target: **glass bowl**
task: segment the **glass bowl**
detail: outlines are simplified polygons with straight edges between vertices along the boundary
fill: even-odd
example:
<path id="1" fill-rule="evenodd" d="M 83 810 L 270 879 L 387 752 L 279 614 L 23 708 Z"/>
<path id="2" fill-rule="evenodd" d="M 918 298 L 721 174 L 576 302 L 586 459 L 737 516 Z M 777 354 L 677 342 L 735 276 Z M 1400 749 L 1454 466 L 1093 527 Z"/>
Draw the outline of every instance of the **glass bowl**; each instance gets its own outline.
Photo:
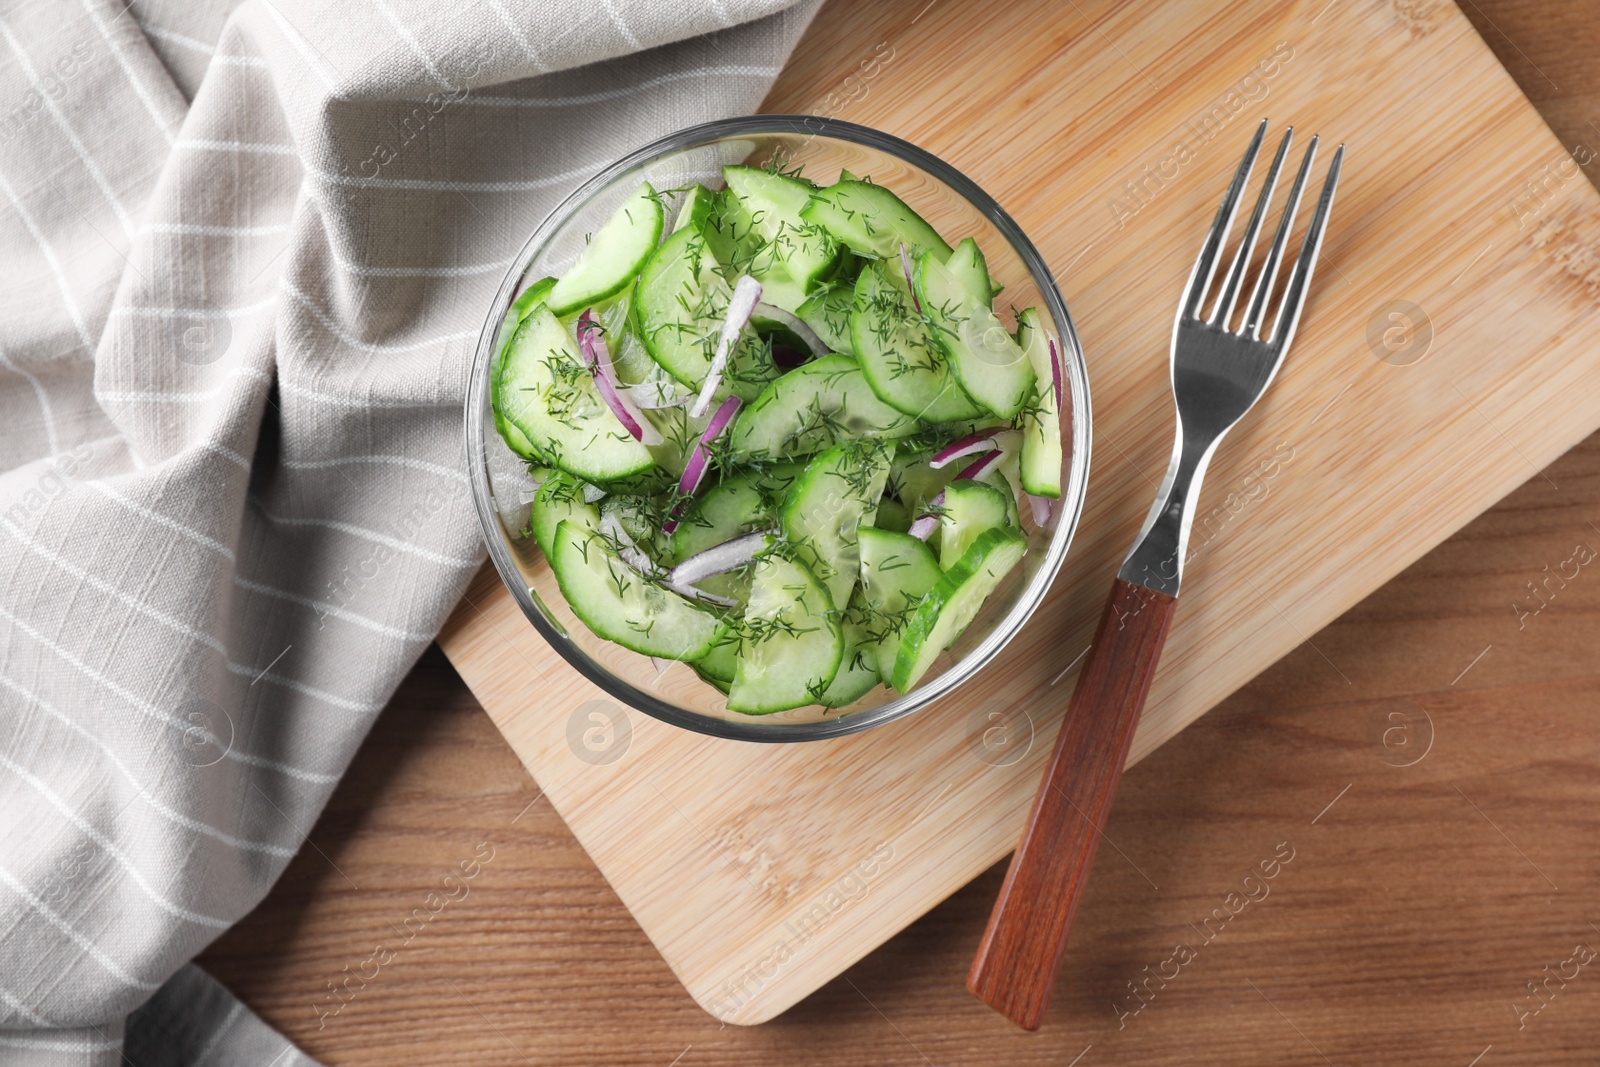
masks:
<path id="1" fill-rule="evenodd" d="M 472 367 L 465 409 L 465 434 L 471 486 L 489 554 L 502 580 L 534 628 L 576 670 L 616 700 L 676 726 L 725 738 L 766 742 L 815 740 L 857 732 L 901 718 L 951 694 L 989 662 L 1022 627 L 1044 598 L 1063 561 L 1080 516 L 1089 465 L 1090 426 L 1088 384 L 1081 347 L 1066 307 L 1040 254 L 1007 213 L 977 185 L 931 154 L 886 133 L 846 122 L 810 116 L 765 115 L 724 120 L 687 128 L 641 148 L 602 170 L 568 197 L 528 240 L 502 283 L 485 320 Z M 502 442 L 494 427 L 488 383 L 493 357 L 500 347 L 511 303 L 522 287 L 546 275 L 560 275 L 623 199 L 644 180 L 663 191 L 697 181 L 719 189 L 721 166 L 734 163 L 766 164 L 775 157 L 818 183 L 832 182 L 843 168 L 890 188 L 951 241 L 975 236 L 1009 305 L 1040 307 L 1064 349 L 1063 491 L 1044 527 L 1034 525 L 1028 507 L 1021 508 L 1029 550 L 954 646 L 943 654 L 911 693 L 898 694 L 882 685 L 844 709 L 805 708 L 757 717 L 728 711 L 724 694 L 703 680 L 686 664 L 653 660 L 595 636 L 572 614 L 532 538 L 523 536 L 533 481 L 524 463 Z"/>

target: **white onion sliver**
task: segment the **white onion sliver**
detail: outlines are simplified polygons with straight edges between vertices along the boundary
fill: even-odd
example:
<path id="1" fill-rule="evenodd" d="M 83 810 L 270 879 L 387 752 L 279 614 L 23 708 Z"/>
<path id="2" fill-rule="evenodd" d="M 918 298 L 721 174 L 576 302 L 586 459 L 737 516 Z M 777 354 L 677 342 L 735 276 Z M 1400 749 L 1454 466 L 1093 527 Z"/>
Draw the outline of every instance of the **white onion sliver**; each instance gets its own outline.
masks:
<path id="1" fill-rule="evenodd" d="M 642 574 L 652 576 L 659 572 L 659 568 L 637 545 L 617 518 L 614 512 L 608 510 L 602 513 L 600 531 L 617 543 L 620 557 L 631 567 Z"/>
<path id="2" fill-rule="evenodd" d="M 699 394 L 689 412 L 695 418 L 703 416 L 719 383 L 731 348 L 737 341 L 761 296 L 762 290 L 761 284 L 749 275 L 741 275 L 735 284 L 711 363 Z"/>
<path id="3" fill-rule="evenodd" d="M 929 466 L 933 469 L 940 469 L 957 459 L 970 454 L 998 449 L 1000 445 L 993 438 L 999 431 L 998 427 L 956 440 L 937 451 L 930 459 Z"/>
<path id="4" fill-rule="evenodd" d="M 669 582 L 674 585 L 690 585 L 706 578 L 732 570 L 749 563 L 766 543 L 767 534 L 758 532 L 737 537 L 696 554 L 674 567 L 669 576 Z"/>
<path id="5" fill-rule="evenodd" d="M 764 302 L 759 302 L 755 307 L 754 312 L 781 324 L 805 344 L 814 357 L 829 354 L 830 348 L 813 329 L 795 314 L 783 308 Z"/>
<path id="6" fill-rule="evenodd" d="M 604 498 L 607 494 L 607 490 L 591 483 L 584 483 L 582 489 L 582 497 L 585 503 L 594 503 Z"/>

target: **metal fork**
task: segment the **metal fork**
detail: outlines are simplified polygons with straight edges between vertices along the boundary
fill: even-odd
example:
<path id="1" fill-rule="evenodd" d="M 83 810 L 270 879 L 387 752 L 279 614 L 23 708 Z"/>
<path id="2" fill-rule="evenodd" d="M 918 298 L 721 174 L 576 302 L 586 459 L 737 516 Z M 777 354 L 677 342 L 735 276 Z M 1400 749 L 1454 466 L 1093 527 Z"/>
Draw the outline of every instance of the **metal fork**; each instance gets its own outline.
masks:
<path id="1" fill-rule="evenodd" d="M 1040 1026 L 1090 869 L 1176 604 L 1192 520 L 1204 472 L 1220 440 L 1255 404 L 1275 375 L 1296 332 L 1331 207 L 1343 157 L 1343 144 L 1335 153 L 1269 334 L 1262 333 L 1278 273 L 1319 140 L 1312 137 L 1238 327 L 1234 326 L 1236 306 L 1293 132 L 1286 130 L 1219 291 L 1212 293 L 1214 278 L 1268 125 L 1262 120 L 1225 195 L 1193 269 L 1176 317 L 1171 354 L 1171 382 L 1179 426 L 1168 469 L 1139 535 L 1119 571 L 1027 823 L 967 980 L 970 992 L 1029 1030 Z"/>

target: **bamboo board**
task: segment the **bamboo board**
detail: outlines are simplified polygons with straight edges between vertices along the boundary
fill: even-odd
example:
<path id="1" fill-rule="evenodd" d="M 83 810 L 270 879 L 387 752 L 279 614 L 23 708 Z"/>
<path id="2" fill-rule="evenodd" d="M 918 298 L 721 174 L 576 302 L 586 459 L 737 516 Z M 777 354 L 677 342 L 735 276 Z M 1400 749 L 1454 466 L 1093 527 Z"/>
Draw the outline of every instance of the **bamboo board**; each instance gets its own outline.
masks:
<path id="1" fill-rule="evenodd" d="M 770 747 L 707 739 L 626 713 L 607 736 L 609 763 L 570 741 L 600 695 L 549 651 L 486 569 L 440 639 L 453 663 L 690 993 L 719 1019 L 754 1024 L 778 1015 L 1013 848 L 1095 617 L 1167 461 L 1173 423 L 1165 366 L 1172 311 L 1227 174 L 1262 114 L 1350 146 L 1315 289 L 1293 351 L 1272 390 L 1221 447 L 1208 475 L 1182 600 L 1130 759 L 1139 759 L 1415 559 L 1600 425 L 1600 200 L 1584 174 L 1593 150 L 1558 143 L 1454 5 L 1426 0 L 1284 3 L 1175 0 L 1156 9 L 1135 2 L 1022 0 L 979 6 L 940 0 L 835 0 L 821 12 L 769 98 L 767 110 L 827 114 L 892 131 L 951 161 L 1005 204 L 1051 263 L 1083 337 L 1094 399 L 1095 459 L 1083 525 L 1049 601 L 1001 657 L 955 698 L 903 722 L 822 745 Z M 1329 697 L 1360 699 L 1364 684 L 1325 655 Z M 1010 725 L 1006 748 L 984 743 L 996 712 Z"/>

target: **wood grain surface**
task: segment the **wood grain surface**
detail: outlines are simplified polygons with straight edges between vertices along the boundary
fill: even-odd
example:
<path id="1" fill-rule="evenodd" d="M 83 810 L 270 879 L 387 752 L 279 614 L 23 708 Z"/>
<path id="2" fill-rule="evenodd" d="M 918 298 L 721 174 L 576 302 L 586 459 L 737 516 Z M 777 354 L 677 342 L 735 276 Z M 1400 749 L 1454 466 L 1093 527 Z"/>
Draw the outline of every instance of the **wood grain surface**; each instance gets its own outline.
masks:
<path id="1" fill-rule="evenodd" d="M 246 922 L 223 937 L 201 961 L 267 1018 L 330 1064 L 586 1063 L 613 1064 L 1227 1063 L 1590 1064 L 1600 1032 L 1600 980 L 1581 961 L 1600 940 L 1600 858 L 1593 849 L 1600 762 L 1593 711 L 1599 694 L 1600 592 L 1582 564 L 1600 540 L 1600 441 L 1592 437 L 1331 624 L 1126 775 L 1105 835 L 1119 862 L 1102 864 L 1079 913 L 1049 1026 L 1026 1036 L 968 996 L 961 982 L 1004 871 L 997 866 L 775 1022 L 751 1029 L 717 1024 L 691 1000 L 441 656 L 430 652 L 396 698 L 283 881 Z M 1588 0 L 1479 0 L 1465 12 L 1567 146 L 1600 144 L 1600 36 Z M 494 852 L 467 896 L 431 912 L 446 873 L 486 846 Z M 364 964 L 379 941 L 402 945 L 390 964 L 343 1002 L 328 989 Z"/>
<path id="2" fill-rule="evenodd" d="M 1337 206 L 1294 347 L 1269 391 L 1217 449 L 1198 506 L 1182 598 L 1130 752 L 1138 760 L 1600 425 L 1600 196 L 1580 176 L 1591 151 L 1570 157 L 1457 8 L 1447 4 L 1165 0 L 1156 18 L 1134 0 L 1011 0 L 1003 6 L 838 0 L 815 22 L 766 102 L 768 109 L 834 113 L 901 134 L 959 166 L 1007 207 L 1053 269 L 1082 334 L 1092 383 L 1095 456 L 1080 530 L 1045 603 L 986 669 L 920 714 L 819 748 L 728 743 L 678 730 L 607 700 L 545 645 L 492 573 L 482 573 L 439 638 L 441 647 L 692 996 L 721 1020 L 758 1024 L 787 1009 L 1010 851 L 1025 820 L 1110 576 L 1136 533 L 1170 454 L 1174 422 L 1167 357 L 1174 304 L 1257 115 L 1266 110 L 1349 145 Z M 991 748 L 993 718 L 1012 717 L 1023 744 Z M 1357 698 L 1366 691 L 1329 655 L 1328 674 Z M 657 675 L 632 658 L 667 693 L 692 676 L 680 669 Z"/>

